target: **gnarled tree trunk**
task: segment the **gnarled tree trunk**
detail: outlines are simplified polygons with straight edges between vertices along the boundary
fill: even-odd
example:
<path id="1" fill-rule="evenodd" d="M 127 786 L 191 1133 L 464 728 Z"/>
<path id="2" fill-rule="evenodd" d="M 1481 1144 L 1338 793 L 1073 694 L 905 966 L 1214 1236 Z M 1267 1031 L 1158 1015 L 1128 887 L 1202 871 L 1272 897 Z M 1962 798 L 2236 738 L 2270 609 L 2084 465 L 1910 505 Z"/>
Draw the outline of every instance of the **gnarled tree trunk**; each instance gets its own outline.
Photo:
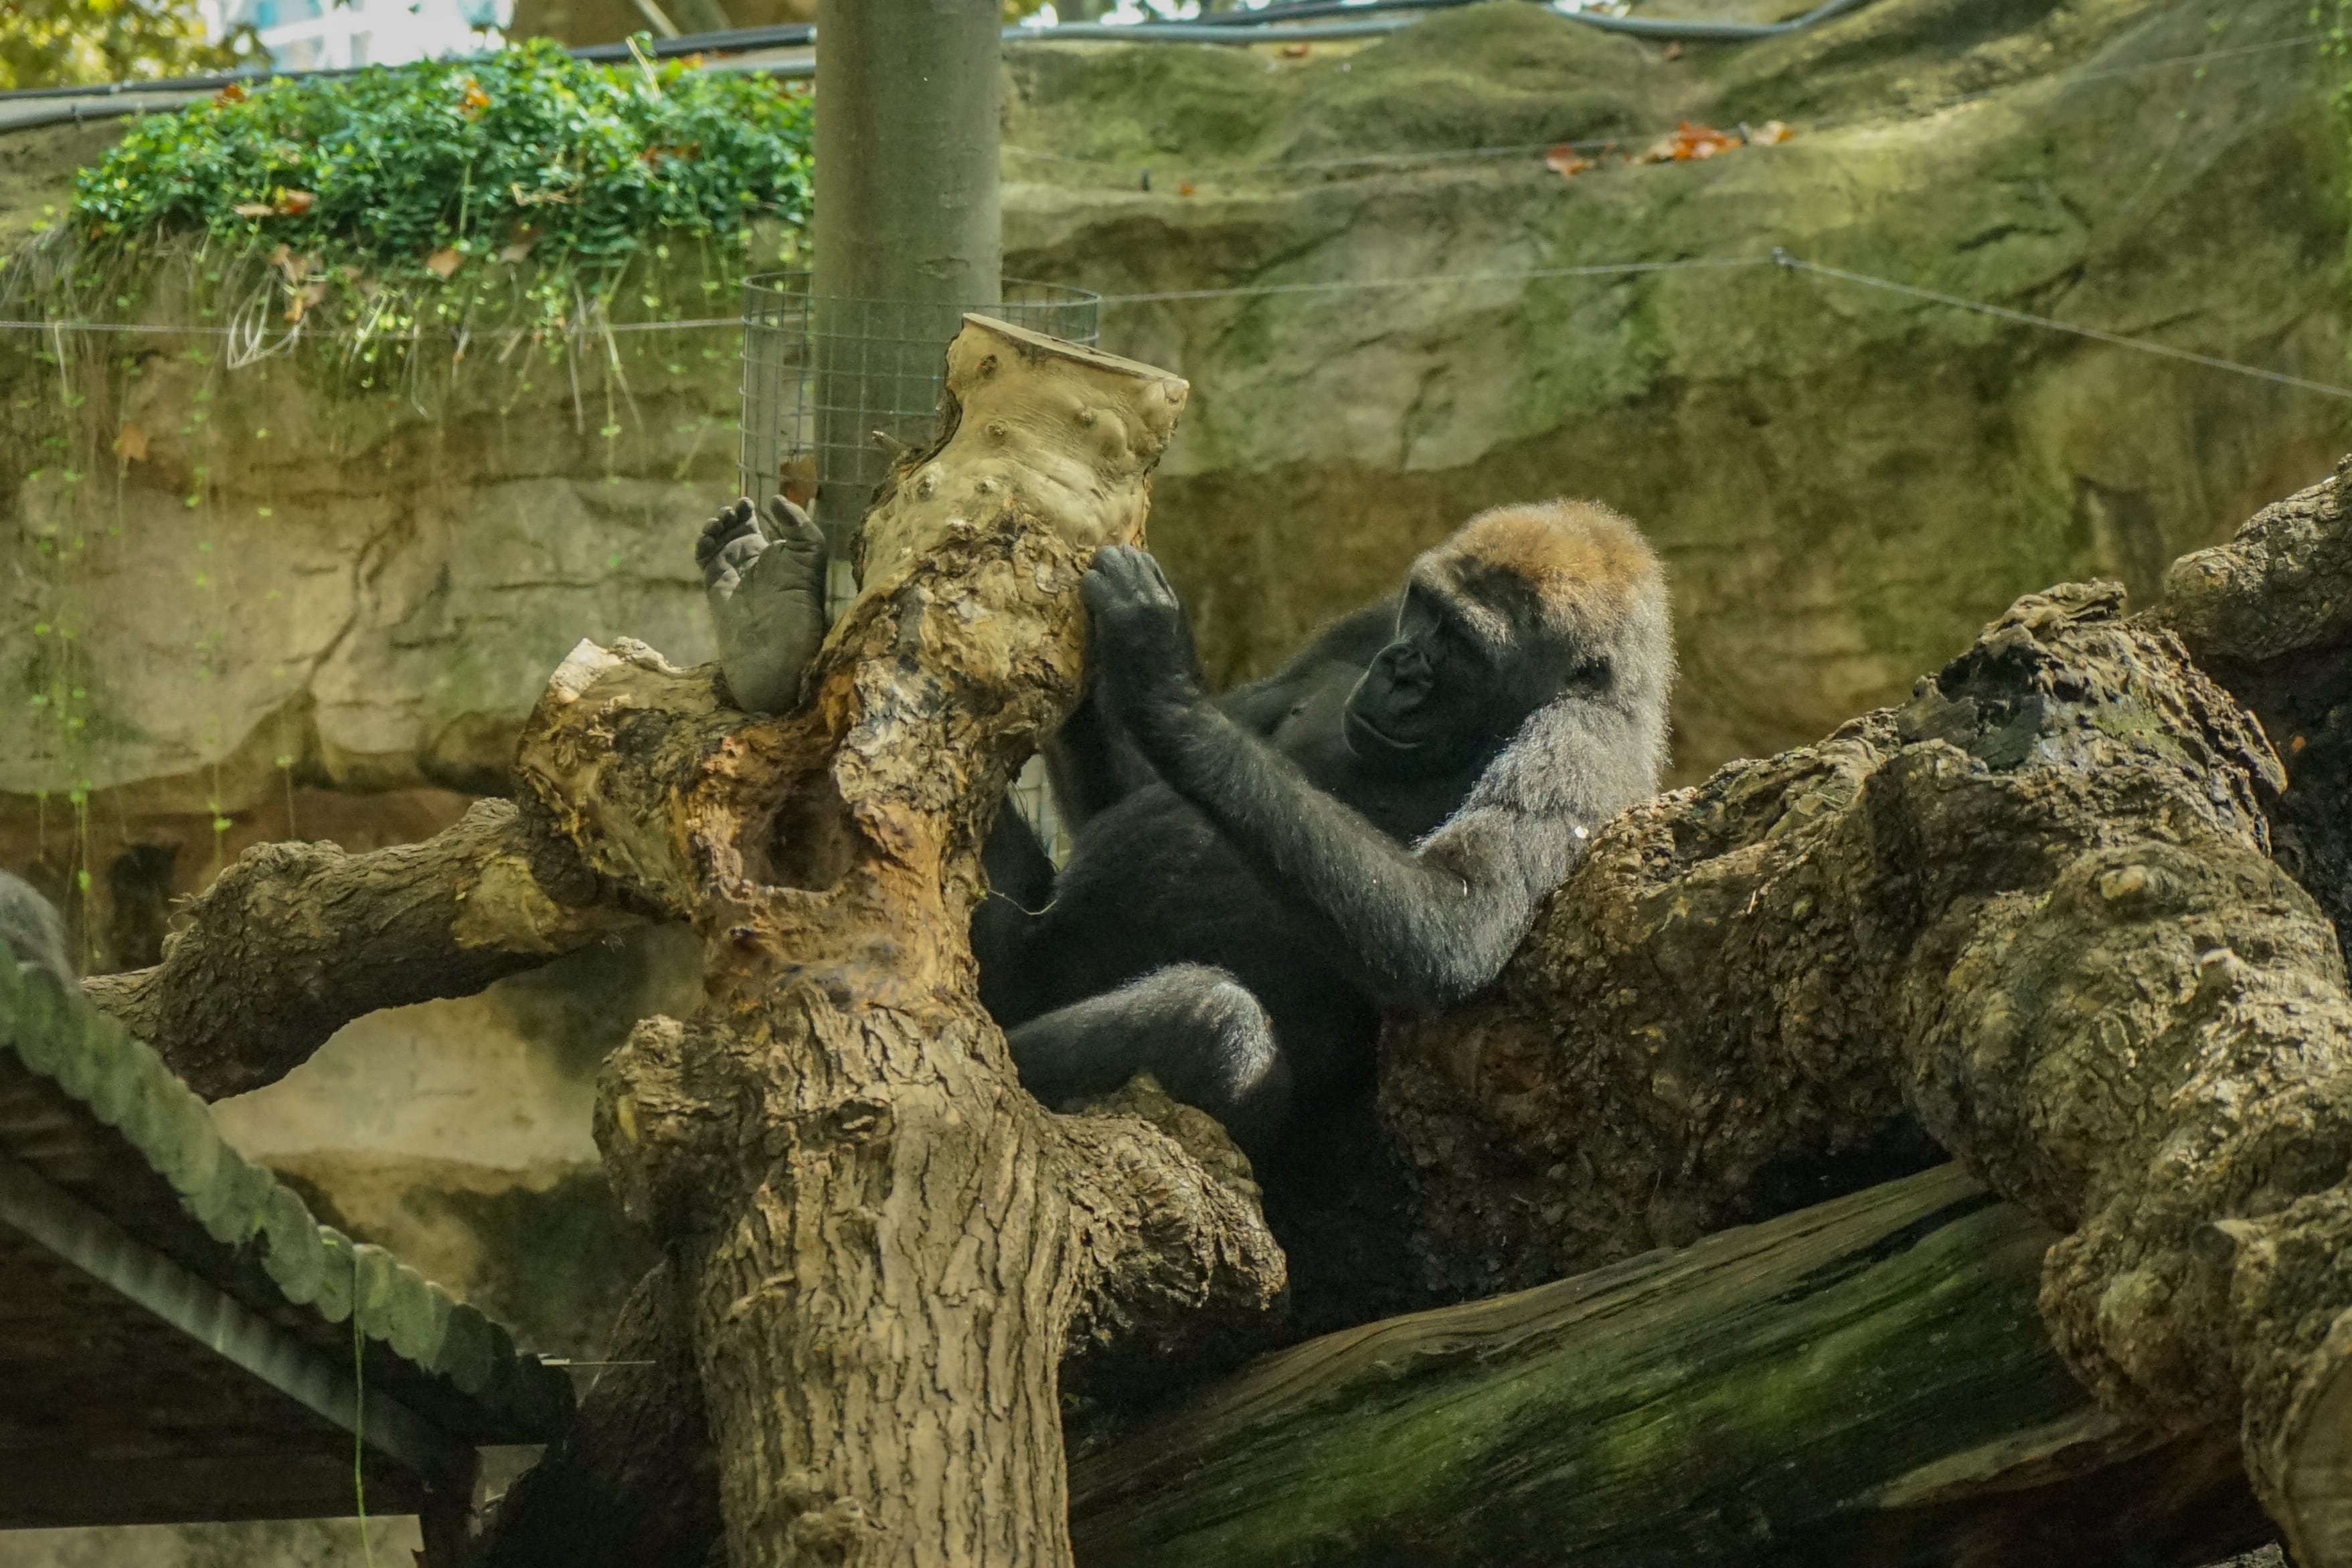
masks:
<path id="1" fill-rule="evenodd" d="M 967 934 L 983 835 L 1012 772 L 1074 699 L 1083 637 L 1077 580 L 1093 547 L 1139 535 L 1148 477 L 1185 397 L 1173 377 L 974 319 L 950 353 L 947 433 L 877 506 L 867 525 L 870 583 L 828 639 L 794 714 L 751 725 L 716 705 L 709 672 L 678 673 L 645 650 L 581 648 L 557 674 L 521 744 L 520 774 L 597 877 L 705 936 L 705 1002 L 692 1018 L 647 1019 L 605 1067 L 597 1136 L 624 1203 L 670 1246 L 717 1463 L 729 1560 L 735 1564 L 1051 1563 L 1067 1559 L 1058 1369 L 1072 1338 L 1139 1319 L 1171 1327 L 1192 1312 L 1263 1312 L 1281 1289 L 1281 1259 L 1250 1198 L 1220 1182 L 1159 1129 L 1131 1117 L 1054 1117 L 1020 1089 L 1003 1038 L 980 1005 Z"/>

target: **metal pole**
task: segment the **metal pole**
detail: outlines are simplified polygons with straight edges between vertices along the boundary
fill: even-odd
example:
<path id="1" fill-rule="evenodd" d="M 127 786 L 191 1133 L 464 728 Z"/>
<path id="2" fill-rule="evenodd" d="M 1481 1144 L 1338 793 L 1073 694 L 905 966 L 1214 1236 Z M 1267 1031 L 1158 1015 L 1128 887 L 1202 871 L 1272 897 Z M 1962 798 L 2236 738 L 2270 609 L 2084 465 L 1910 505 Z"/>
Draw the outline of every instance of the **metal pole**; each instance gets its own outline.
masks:
<path id="1" fill-rule="evenodd" d="M 995 302 L 1001 286 L 999 0 L 821 0 L 817 30 L 813 330 L 818 472 L 817 517 L 832 543 L 837 583 L 845 577 L 851 540 L 898 443 L 919 441 L 930 431 L 940 358 L 964 311 Z"/>

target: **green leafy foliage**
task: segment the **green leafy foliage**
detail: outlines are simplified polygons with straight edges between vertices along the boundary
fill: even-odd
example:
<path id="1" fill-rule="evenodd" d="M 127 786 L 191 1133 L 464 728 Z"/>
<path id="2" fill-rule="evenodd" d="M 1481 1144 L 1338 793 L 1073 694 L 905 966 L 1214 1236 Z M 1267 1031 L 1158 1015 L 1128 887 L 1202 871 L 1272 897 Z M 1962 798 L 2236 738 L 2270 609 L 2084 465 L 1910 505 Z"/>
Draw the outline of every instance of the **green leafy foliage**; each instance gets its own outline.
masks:
<path id="1" fill-rule="evenodd" d="M 770 216 L 796 230 L 805 223 L 810 197 L 811 99 L 770 77 L 697 71 L 682 62 L 598 66 L 577 61 L 541 40 L 482 57 L 372 69 L 338 80 L 281 80 L 247 91 L 235 87 L 181 113 L 147 117 L 78 183 L 73 219 L 86 245 L 103 250 L 157 235 L 202 233 L 233 254 L 270 253 L 287 287 L 318 304 L 325 284 L 373 300 L 388 284 L 412 305 L 435 292 L 480 298 L 494 277 L 516 279 L 525 260 L 543 314 L 558 318 L 578 298 L 608 293 L 632 259 L 688 239 L 739 262 L 748 249 L 753 220 Z"/>
<path id="2" fill-rule="evenodd" d="M 251 43 L 244 35 L 221 43 L 212 43 L 195 5 L 187 0 L 0 0 L 0 89 L 16 89 L 166 77 L 234 66 Z"/>

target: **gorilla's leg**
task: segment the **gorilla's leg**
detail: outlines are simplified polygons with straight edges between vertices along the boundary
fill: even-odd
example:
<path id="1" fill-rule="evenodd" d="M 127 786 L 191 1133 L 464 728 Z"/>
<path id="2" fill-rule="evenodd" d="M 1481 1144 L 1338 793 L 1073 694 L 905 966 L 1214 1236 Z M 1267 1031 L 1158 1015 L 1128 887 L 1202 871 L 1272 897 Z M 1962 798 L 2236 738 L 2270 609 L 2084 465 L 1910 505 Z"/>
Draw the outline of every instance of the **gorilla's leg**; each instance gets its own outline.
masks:
<path id="1" fill-rule="evenodd" d="M 1181 964 L 1159 970 L 1119 989 L 1061 1008 L 1017 1026 L 1007 1036 L 1024 1084 L 1051 1106 L 1114 1092 L 1139 1073 L 1150 1072 L 1171 1096 L 1213 1115 L 1254 1159 L 1269 1146 L 1286 1109 L 1291 1078 L 1264 1009 L 1255 997 L 1223 969 Z"/>
<path id="2" fill-rule="evenodd" d="M 736 706 L 753 713 L 784 712 L 796 702 L 803 671 L 817 651 L 827 630 L 824 599 L 826 560 L 824 535 L 803 511 L 782 497 L 772 497 L 761 516 L 748 498 L 736 500 L 707 525 L 695 546 L 718 635 L 721 666 Z"/>

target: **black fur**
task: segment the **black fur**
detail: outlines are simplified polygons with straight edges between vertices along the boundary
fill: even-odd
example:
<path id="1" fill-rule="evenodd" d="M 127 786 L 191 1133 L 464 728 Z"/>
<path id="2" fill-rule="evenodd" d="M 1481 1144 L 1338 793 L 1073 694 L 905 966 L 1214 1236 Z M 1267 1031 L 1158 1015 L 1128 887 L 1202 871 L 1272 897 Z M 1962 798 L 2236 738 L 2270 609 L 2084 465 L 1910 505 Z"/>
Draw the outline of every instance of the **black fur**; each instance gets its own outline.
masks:
<path id="1" fill-rule="evenodd" d="M 1286 1120 L 1355 1097 L 1370 1083 L 1381 1009 L 1443 1007 L 1492 980 L 1600 822 L 1654 790 L 1672 665 L 1662 580 L 1630 528 L 1598 508 L 1529 508 L 1528 515 L 1618 528 L 1630 542 L 1612 559 L 1569 550 L 1570 562 L 1632 578 L 1586 585 L 1556 570 L 1538 586 L 1509 562 L 1480 559 L 1470 528 L 1449 562 L 1424 557 L 1402 594 L 1330 627 L 1276 676 L 1213 701 L 1206 695 L 1180 605 L 1150 556 L 1107 549 L 1087 579 L 1097 683 L 1052 756 L 1056 791 L 1077 831 L 1074 854 L 1058 877 L 1009 810 L 989 847 L 993 894 L 974 918 L 984 998 L 1009 1036 L 1025 1083 L 1050 1104 L 1085 1099 L 1148 1070 L 1172 1093 L 1217 1115 L 1260 1162 L 1280 1146 Z"/>

